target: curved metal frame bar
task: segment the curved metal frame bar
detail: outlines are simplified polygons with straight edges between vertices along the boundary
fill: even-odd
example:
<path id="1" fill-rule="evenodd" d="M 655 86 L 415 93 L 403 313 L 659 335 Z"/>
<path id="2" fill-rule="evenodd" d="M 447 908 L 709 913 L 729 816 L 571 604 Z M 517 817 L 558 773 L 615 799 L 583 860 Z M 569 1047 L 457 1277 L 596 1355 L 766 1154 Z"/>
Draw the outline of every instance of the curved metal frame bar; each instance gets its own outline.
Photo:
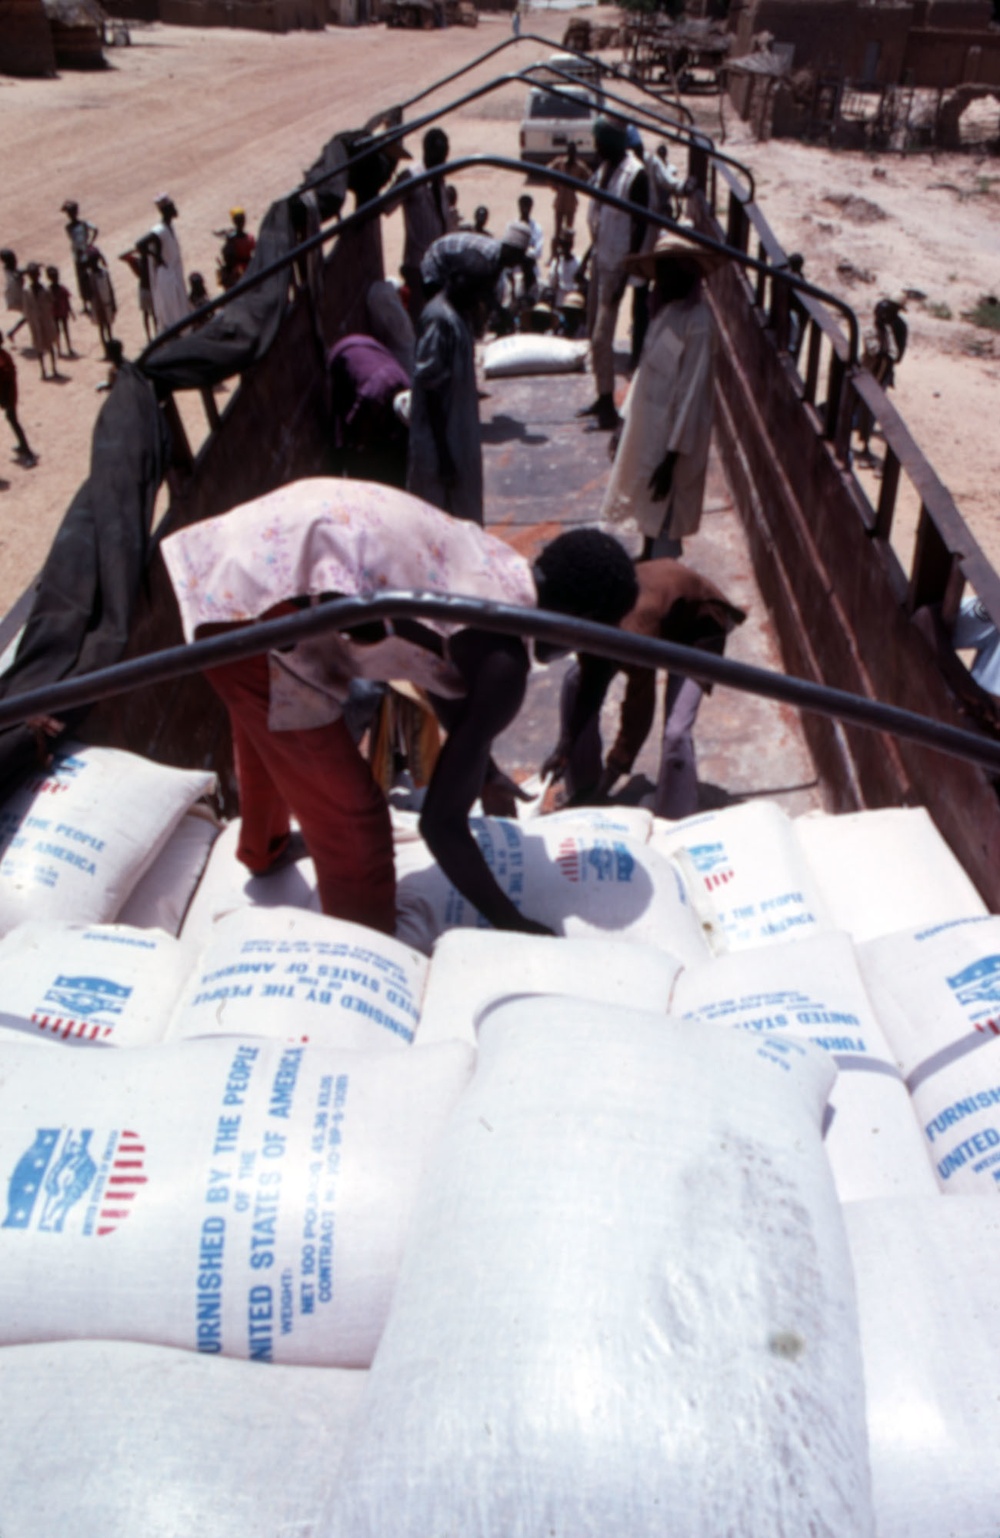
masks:
<path id="1" fill-rule="evenodd" d="M 752 169 L 717 148 L 711 138 L 692 126 L 681 125 L 662 118 L 650 109 L 631 102 L 625 97 L 604 89 L 605 98 L 621 105 L 636 122 L 637 126 L 688 146 L 695 145 L 712 160 L 731 167 L 747 180 L 746 202 L 753 202 L 755 197 L 755 181 Z M 525 67 L 519 78 L 526 79 L 534 71 L 544 69 L 570 84 L 578 83 L 570 73 L 543 63 Z M 566 88 L 553 83 L 533 81 L 535 85 L 547 86 L 557 97 L 567 94 Z"/>
<path id="2" fill-rule="evenodd" d="M 783 271 L 777 274 L 771 265 L 664 216 L 641 209 L 588 184 L 547 168 L 539 172 L 549 183 L 565 186 L 682 237 L 692 243 L 720 253 L 743 267 L 777 276 L 791 287 L 821 301 L 839 312 L 846 319 L 849 335 L 849 364 L 857 362 L 860 328 L 856 315 L 845 301 L 797 276 Z M 150 343 L 137 360 L 139 367 L 158 348 L 182 333 L 196 320 L 209 316 L 238 294 L 249 291 L 268 278 L 288 268 L 298 259 L 349 229 L 398 203 L 401 195 L 399 188 L 380 195 L 345 217 L 319 231 L 281 258 L 212 300 L 164 331 Z M 506 157 L 481 154 L 459 158 L 429 172 L 418 173 L 409 179 L 406 187 L 414 188 L 433 178 L 479 166 L 490 166 L 524 176 L 524 163 Z"/>
<path id="3" fill-rule="evenodd" d="M 611 627 L 541 610 L 494 604 L 477 599 L 388 591 L 375 598 L 339 598 L 280 619 L 251 624 L 225 634 L 174 647 L 0 701 L 0 727 L 121 694 L 138 687 L 172 679 L 331 631 L 379 620 L 421 618 L 547 642 L 629 665 L 662 668 L 792 705 L 857 726 L 886 732 L 1000 774 L 1000 742 L 899 708 L 663 640 L 633 635 Z"/>
<path id="4" fill-rule="evenodd" d="M 625 75 L 620 67 L 608 65 L 603 61 L 588 53 L 559 44 L 539 34 L 521 32 L 520 36 L 507 38 L 468 63 L 398 105 L 398 111 L 404 111 L 479 66 L 506 49 L 528 42 L 537 43 L 591 63 L 595 63 L 603 73 L 619 80 L 625 79 L 638 90 L 659 102 L 659 98 L 647 87 Z M 693 126 L 694 118 L 689 109 L 679 102 L 679 109 Z"/>

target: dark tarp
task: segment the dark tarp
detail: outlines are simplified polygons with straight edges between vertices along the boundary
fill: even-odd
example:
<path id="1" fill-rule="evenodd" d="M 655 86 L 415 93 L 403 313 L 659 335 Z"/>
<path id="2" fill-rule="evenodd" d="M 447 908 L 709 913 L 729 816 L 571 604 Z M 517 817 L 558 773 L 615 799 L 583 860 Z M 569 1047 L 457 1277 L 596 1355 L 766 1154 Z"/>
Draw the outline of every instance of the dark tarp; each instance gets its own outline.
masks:
<path id="1" fill-rule="evenodd" d="M 134 603 L 146 565 L 155 497 L 168 463 L 169 440 L 153 388 L 132 365 L 124 364 L 94 426 L 90 475 L 76 495 L 58 531 L 39 578 L 37 590 L 17 654 L 9 670 L 0 679 L 0 698 L 110 665 L 120 659 L 125 648 Z M 0 730 L 0 798 L 10 794 L 23 776 L 38 767 L 36 736 L 26 727 L 19 725 Z M 65 724 L 71 728 L 82 716 L 83 710 L 71 713 Z"/>
<path id="2" fill-rule="evenodd" d="M 360 207 L 375 198 L 391 180 L 397 168 L 395 155 L 377 147 L 372 135 L 363 130 L 341 133 L 333 137 L 325 146 L 320 156 L 304 175 L 304 190 L 314 196 L 320 220 L 324 222 L 339 215 L 349 191 L 355 194 L 356 206 Z M 368 146 L 372 146 L 371 152 L 346 169 L 346 162 L 358 155 Z"/>
<path id="3" fill-rule="evenodd" d="M 151 521 L 157 491 L 169 464 L 169 435 L 156 397 L 173 389 L 206 389 L 242 372 L 266 354 L 279 331 L 287 306 L 291 272 L 285 266 L 251 291 L 229 298 L 224 308 L 199 330 L 182 334 L 131 365 L 124 364 L 94 427 L 90 474 L 68 510 L 42 572 L 23 636 L 11 668 L 0 679 L 0 698 L 114 664 L 125 651 L 132 611 L 148 558 Z M 296 208 L 301 222 L 307 211 L 294 196 L 274 202 L 263 220 L 247 278 L 284 258 L 302 237 L 295 223 Z M 39 741 L 27 726 L 0 729 L 0 799 L 12 793 L 19 780 L 39 767 Z M 86 712 L 82 708 L 66 714 L 66 729 L 75 730 Z"/>
<path id="4" fill-rule="evenodd" d="M 142 372 L 153 382 L 168 389 L 207 389 L 245 370 L 268 351 L 279 329 L 288 299 L 290 272 L 286 267 L 247 293 L 236 295 L 200 329 L 183 334 L 155 349 L 141 361 Z M 297 243 L 289 198 L 272 204 L 260 227 L 255 250 L 245 276 L 245 280 L 284 257 Z"/>

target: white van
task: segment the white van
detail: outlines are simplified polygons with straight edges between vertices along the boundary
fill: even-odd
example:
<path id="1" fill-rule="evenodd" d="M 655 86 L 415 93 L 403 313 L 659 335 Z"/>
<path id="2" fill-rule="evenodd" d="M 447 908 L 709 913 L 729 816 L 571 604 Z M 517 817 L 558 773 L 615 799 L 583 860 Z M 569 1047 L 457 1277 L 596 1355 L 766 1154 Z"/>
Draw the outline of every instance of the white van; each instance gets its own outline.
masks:
<path id="1" fill-rule="evenodd" d="M 580 82 L 590 85 L 599 91 L 603 75 L 602 66 L 596 59 L 569 53 L 557 53 L 550 56 L 544 63 L 537 66 L 532 72 L 533 83 L 542 84 L 548 81 L 561 85 L 570 84 L 565 78 L 568 74 Z"/>
<path id="2" fill-rule="evenodd" d="M 531 164 L 544 165 L 564 154 L 569 144 L 574 143 L 580 156 L 591 164 L 596 164 L 593 136 L 593 126 L 601 110 L 601 96 L 592 86 L 568 86 L 558 94 L 543 87 L 534 87 L 529 92 L 526 112 L 520 127 L 520 159 Z"/>

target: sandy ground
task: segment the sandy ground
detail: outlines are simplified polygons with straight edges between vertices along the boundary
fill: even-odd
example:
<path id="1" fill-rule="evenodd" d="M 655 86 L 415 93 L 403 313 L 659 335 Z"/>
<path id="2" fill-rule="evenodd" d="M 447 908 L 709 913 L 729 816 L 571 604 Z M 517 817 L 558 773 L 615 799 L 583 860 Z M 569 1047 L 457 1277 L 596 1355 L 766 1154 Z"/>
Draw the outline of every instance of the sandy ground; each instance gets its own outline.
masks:
<path id="1" fill-rule="evenodd" d="M 120 308 L 118 331 L 133 356 L 143 343 L 134 280 L 117 258 L 154 219 L 153 198 L 168 189 L 179 208 L 178 230 L 188 270 L 200 269 L 214 292 L 215 230 L 225 226 L 230 205 L 243 204 L 253 228 L 273 198 L 289 191 L 334 131 L 359 125 L 377 108 L 401 100 L 510 35 L 507 18 L 485 16 L 479 28 L 424 33 L 368 28 L 273 36 L 249 32 L 134 26 L 131 47 L 108 50 L 112 68 L 96 74 L 67 73 L 55 81 L 0 80 L 6 158 L 0 244 L 14 247 L 20 262 L 57 263 L 69 287 L 74 284 L 60 203 L 71 196 L 100 231 L 99 243 L 114 270 Z M 754 144 L 729 110 L 725 148 L 754 164 L 763 208 L 785 246 L 805 253 L 807 275 L 851 300 L 866 323 L 877 297 L 911 288 L 927 296 L 908 305 L 912 344 L 898 375 L 897 404 L 993 560 L 1000 565 L 1000 526 L 994 515 L 994 428 L 1000 404 L 1000 350 L 991 335 L 965 323 L 960 315 L 996 285 L 1000 202 L 1000 170 L 970 157 L 871 157 L 827 152 L 791 143 Z M 41 564 L 62 515 L 87 471 L 90 438 L 105 371 L 95 329 L 81 316 L 71 327 L 76 357 L 60 363 L 60 380 L 43 384 L 23 328 L 16 339 L 21 419 L 40 463 L 29 471 L 0 451 L 0 613 L 15 600 Z M 515 83 L 447 118 L 454 153 L 491 149 L 515 156 L 525 88 Z M 478 172 L 458 177 L 461 210 L 486 202 L 494 230 L 513 216 L 521 184 L 502 172 Z M 565 11 L 533 14 L 531 27 L 558 42 L 566 22 Z M 401 229 L 398 213 L 385 222 L 387 266 L 399 259 Z M 691 102 L 708 130 L 718 137 L 718 102 Z M 467 79 L 482 82 L 513 65 L 513 49 Z M 548 53 L 548 47 L 524 43 L 516 51 L 518 67 Z M 552 200 L 540 190 L 535 212 L 548 228 Z M 465 82 L 432 96 L 428 105 L 441 106 L 465 88 Z M 185 419 L 202 420 L 193 403 Z"/>

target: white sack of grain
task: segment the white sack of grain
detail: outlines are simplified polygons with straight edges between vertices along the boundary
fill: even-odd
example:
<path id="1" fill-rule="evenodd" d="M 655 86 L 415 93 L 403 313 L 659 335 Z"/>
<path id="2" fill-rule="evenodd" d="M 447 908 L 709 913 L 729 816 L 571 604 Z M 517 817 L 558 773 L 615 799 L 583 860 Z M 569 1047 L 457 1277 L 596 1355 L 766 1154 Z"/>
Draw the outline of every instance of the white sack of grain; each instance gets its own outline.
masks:
<path id="1" fill-rule="evenodd" d="M 216 784 L 213 774 L 168 768 L 133 754 L 110 748 L 81 747 L 57 754 L 50 769 L 31 778 L 0 807 L 0 934 L 29 919 L 63 919 L 92 923 L 112 922 L 187 810 Z"/>
<path id="2" fill-rule="evenodd" d="M 828 912 L 798 844 L 793 823 L 776 803 L 755 801 L 674 822 L 656 819 L 650 847 L 674 859 L 683 874 L 693 906 L 698 914 L 710 949 L 717 954 L 799 939 L 831 926 Z"/>
<path id="3" fill-rule="evenodd" d="M 859 960 L 869 993 L 903 1072 L 939 1183 L 945 1191 L 990 1194 L 1000 1191 L 1000 918 L 991 916 L 915 929 L 877 939 L 858 947 Z"/>
<path id="4" fill-rule="evenodd" d="M 0 1187 L 7 1192 L 7 1213 L 0 1227 L 0 1343 L 86 1337 L 125 1339 L 262 1361 L 350 1367 L 368 1366 L 383 1326 L 414 1201 L 428 1155 L 471 1072 L 473 1053 L 459 1042 L 391 1054 L 359 1054 L 258 1040 L 208 1040 L 114 1053 L 61 1053 L 5 1044 L 0 1089 Z"/>
<path id="5" fill-rule="evenodd" d="M 274 1366 L 264 1373 L 252 1364 L 157 1347 L 110 1341 L 81 1340 L 0 1348 L 0 1486 L 3 1490 L 3 1538 L 117 1538 L 141 1534 L 143 1538 L 265 1538 L 312 1531 L 365 1385 L 364 1371 Z"/>
<path id="6" fill-rule="evenodd" d="M 841 932 L 826 932 L 790 944 L 737 953 L 685 971 L 678 979 L 671 1008 L 679 1015 L 734 1026 L 756 1035 L 785 1034 L 809 1041 L 831 1055 L 839 1070 L 831 1095 L 824 1142 L 842 1202 L 877 1196 L 935 1194 L 936 1186 L 907 1089 L 859 973 L 850 938 Z"/>
<path id="7" fill-rule="evenodd" d="M 163 1040 L 175 1005 L 196 960 L 189 947 L 163 931 L 137 929 L 123 925 L 84 925 L 38 921 L 21 924 L 0 940 L 0 1040 L 62 1042 L 66 1044 L 127 1047 L 146 1046 Z"/>
<path id="8" fill-rule="evenodd" d="M 190 975 L 169 1031 L 170 1039 L 223 1035 L 256 1036 L 361 1051 L 403 1048 L 413 1040 L 428 969 L 427 957 L 365 926 L 294 908 L 244 908 L 220 918 Z"/>
<path id="9" fill-rule="evenodd" d="M 561 999 L 538 999 L 499 1007 L 482 1022 L 476 1077 L 448 1124 L 420 1194 L 391 1312 L 319 1538 L 427 1538 L 431 1534 L 502 1534 L 504 1538 L 661 1538 L 669 1530 L 700 1538 L 736 1533 L 796 1538 L 810 1532 L 872 1538 L 862 1371 L 851 1269 L 840 1209 L 818 1130 L 835 1068 L 809 1045 Z"/>
<path id="10" fill-rule="evenodd" d="M 849 932 L 857 943 L 914 926 L 927 926 L 951 919 L 982 916 L 987 912 L 984 902 L 923 807 L 893 808 L 834 816 L 811 814 L 798 818 L 794 824 L 799 843 L 835 925 Z"/>
<path id="11" fill-rule="evenodd" d="M 182 819 L 155 861 L 133 890 L 118 916 L 120 922 L 142 928 L 159 928 L 175 936 L 179 934 L 186 912 L 207 864 L 211 850 L 220 830 L 219 822 L 208 809 L 196 808 Z"/>
<path id="12" fill-rule="evenodd" d="M 702 959 L 706 951 L 681 879 L 669 861 L 626 834 L 608 830 L 607 820 L 595 819 L 592 832 L 581 820 L 549 827 L 551 819 L 543 818 L 524 823 L 499 818 L 472 818 L 469 825 L 493 875 L 520 912 L 560 933 L 575 937 L 600 934 L 661 946 L 684 960 Z M 428 864 L 426 847 L 422 844 L 397 844 L 397 938 L 426 952 L 443 932 L 458 927 L 489 927 L 486 920 L 450 883 L 435 863 Z"/>
<path id="13" fill-rule="evenodd" d="M 879 1538 L 996 1538 L 1000 1508 L 1000 1392 L 1000 1312 L 996 1281 L 1000 1266 L 1000 1207 L 966 1196 L 944 1202 L 935 1199 L 863 1202 L 844 1210 L 854 1267 L 865 1372 L 872 1480 Z"/>
<path id="14" fill-rule="evenodd" d="M 235 857 L 241 830 L 240 819 L 235 819 L 225 827 L 214 844 L 206 867 L 183 922 L 181 933 L 183 938 L 197 945 L 207 944 L 216 920 L 225 914 L 250 907 L 294 907 L 319 913 L 321 908 L 312 859 L 305 855 L 264 877 L 256 877 Z"/>
<path id="15" fill-rule="evenodd" d="M 681 963 L 663 949 L 598 936 L 554 941 L 549 938 L 488 930 L 454 930 L 440 937 L 433 950 L 416 1039 L 419 1044 L 458 1037 L 475 1045 L 479 1019 L 493 1006 L 509 998 L 559 994 L 611 1005 L 621 1005 L 666 1014 Z"/>
<path id="16" fill-rule="evenodd" d="M 589 350 L 589 342 L 538 334 L 523 333 L 494 340 L 483 349 L 482 359 L 484 375 L 488 378 L 573 372 L 581 371 L 586 367 Z"/>

